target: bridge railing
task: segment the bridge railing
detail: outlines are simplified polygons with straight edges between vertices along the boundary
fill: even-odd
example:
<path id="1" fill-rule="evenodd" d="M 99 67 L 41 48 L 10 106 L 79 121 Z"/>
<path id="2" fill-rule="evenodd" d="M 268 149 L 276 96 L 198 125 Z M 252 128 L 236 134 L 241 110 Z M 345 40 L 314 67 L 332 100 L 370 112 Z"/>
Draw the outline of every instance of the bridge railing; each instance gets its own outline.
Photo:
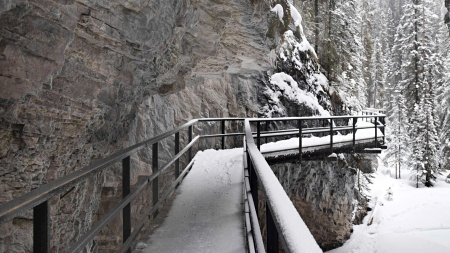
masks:
<path id="1" fill-rule="evenodd" d="M 269 137 L 279 137 L 300 136 L 308 134 L 328 134 L 330 139 L 328 146 L 329 145 L 330 154 L 334 152 L 334 145 L 338 142 L 334 141 L 334 136 L 336 132 L 351 132 L 352 134 L 351 145 L 353 151 L 354 151 L 358 140 L 369 140 L 373 139 L 375 143 L 375 148 L 378 148 L 385 144 L 385 119 L 386 115 L 377 113 L 367 115 L 351 116 L 310 117 L 299 117 L 277 118 L 271 118 L 249 119 L 252 122 L 256 123 L 256 133 L 252 136 L 256 138 L 256 144 L 259 150 L 260 149 L 263 138 L 267 144 Z M 262 125 L 265 124 L 267 129 L 268 123 L 275 122 L 288 122 L 296 124 L 298 128 L 270 131 L 262 131 Z M 373 137 L 368 137 L 363 139 L 355 137 L 357 130 L 361 130 L 364 129 L 374 129 L 374 133 Z M 374 125 L 370 126 L 356 126 L 358 120 L 370 121 Z M 307 122 L 322 122 L 322 127 L 307 127 Z M 302 138 L 299 139 L 298 151 L 300 155 L 300 161 L 303 148 Z M 348 122 L 351 124 L 337 124 L 338 121 L 343 122 Z M 380 137 L 378 130 L 382 133 Z M 323 144 L 319 144 L 316 146 L 323 146 Z M 279 151 L 285 151 L 293 149 L 288 149 Z"/>
<path id="2" fill-rule="evenodd" d="M 312 133 L 330 133 L 330 153 L 333 153 L 333 135 L 335 131 L 352 131 L 353 135 L 352 143 L 354 152 L 356 140 L 355 134 L 358 129 L 368 129 L 373 128 L 375 132 L 375 146 L 378 142 L 377 129 L 384 129 L 384 125 L 378 124 L 381 117 L 384 120 L 385 115 L 379 114 L 374 115 L 350 116 L 316 117 L 263 118 L 257 119 L 245 119 L 245 126 L 244 152 L 245 188 L 246 186 L 245 202 L 247 231 L 248 235 L 250 252 L 265 252 L 263 240 L 259 232 L 260 228 L 258 221 L 259 217 L 258 209 L 259 201 L 258 190 L 261 189 L 266 200 L 265 206 L 266 232 L 266 248 L 267 252 L 272 253 L 279 252 L 279 240 L 285 252 L 322 252 L 306 226 L 302 219 L 260 151 L 262 138 L 273 137 L 278 137 L 299 136 L 299 156 L 300 162 L 302 155 L 302 135 Z M 261 132 L 261 123 L 273 122 L 274 121 L 290 121 L 297 122 L 299 128 Z M 318 121 L 329 121 L 329 127 L 303 128 L 303 123 L 307 121 Z M 356 127 L 357 119 L 373 119 L 374 125 L 369 127 Z M 334 121 L 339 120 L 353 121 L 351 126 L 335 126 Z M 256 123 L 256 132 L 252 131 L 251 123 Z"/>
<path id="3" fill-rule="evenodd" d="M 277 136 L 301 135 L 309 132 L 330 132 L 330 138 L 331 152 L 333 148 L 333 132 L 350 128 L 355 133 L 357 129 L 365 129 L 354 126 L 358 118 L 375 118 L 375 129 L 379 128 L 377 119 L 385 115 L 374 115 L 370 116 L 314 117 L 306 117 L 265 119 L 245 119 L 245 132 L 225 133 L 225 123 L 231 121 L 243 122 L 244 118 L 226 118 L 194 119 L 181 126 L 150 139 L 121 150 L 63 177 L 42 186 L 7 203 L 0 205 L 0 225 L 5 222 L 31 209 L 33 210 L 33 252 L 50 252 L 50 212 L 49 199 L 54 196 L 66 194 L 68 189 L 101 172 L 118 162 L 122 163 L 122 199 L 88 231 L 75 243 L 70 246 L 65 252 L 79 252 L 107 225 L 122 212 L 123 244 L 119 252 L 129 252 L 132 244 L 148 219 L 156 215 L 163 203 L 177 186 L 193 165 L 192 156 L 193 145 L 203 138 L 221 138 L 221 148 L 225 149 L 225 137 L 245 136 L 245 189 L 247 228 L 249 244 L 249 249 L 254 249 L 258 252 L 263 252 L 262 236 L 258 223 L 258 181 L 268 200 L 268 206 L 267 210 L 269 218 L 266 243 L 268 251 L 272 253 L 276 240 L 274 234 L 282 234 L 281 239 L 287 252 L 294 252 L 292 247 L 298 247 L 291 240 L 291 233 L 285 234 L 291 227 L 283 217 L 299 217 L 298 213 L 290 207 L 284 212 L 281 207 L 288 203 L 292 204 L 274 175 L 269 173 L 270 168 L 259 151 L 262 137 Z M 131 155 L 148 146 L 152 146 L 152 174 L 142 179 L 131 190 Z M 131 202 L 149 183 L 152 183 L 153 206 L 145 215 L 143 219 L 132 230 L 131 223 Z M 159 166 L 158 161 L 159 152 L 158 144 L 168 137 L 174 138 L 174 157 L 163 166 Z M 297 121 L 299 129 L 294 129 L 295 134 L 290 130 L 285 130 L 261 132 L 261 122 L 269 121 Z M 175 165 L 175 178 L 168 190 L 159 197 L 158 176 L 172 165 Z M 221 122 L 220 134 L 207 134 L 194 136 L 192 127 L 199 122 Z M 308 120 L 318 120 L 329 121 L 329 129 L 324 127 L 314 129 L 302 128 L 302 122 Z M 353 119 L 353 127 L 333 127 L 333 121 L 339 119 Z M 180 132 L 187 130 L 188 143 L 180 150 Z M 187 165 L 184 170 L 180 171 L 180 157 L 187 153 Z M 250 123 L 256 122 L 256 131 L 252 132 Z M 258 141 L 255 145 L 254 135 Z M 301 154 L 301 137 L 299 146 Z M 275 188 L 277 193 L 273 194 Z"/>
<path id="4" fill-rule="evenodd" d="M 313 253 L 322 251 L 309 231 L 292 202 L 289 198 L 265 159 L 258 149 L 253 137 L 249 120 L 245 119 L 245 163 L 245 180 L 247 192 L 247 197 L 250 203 L 250 212 L 251 222 L 247 222 L 251 225 L 255 235 L 254 244 L 249 243 L 250 252 L 261 252 L 265 252 L 263 242 L 259 232 L 258 215 L 258 204 L 259 202 L 258 189 L 261 189 L 266 199 L 265 215 L 266 219 L 266 249 L 268 253 L 279 253 L 279 242 L 280 240 L 285 252 L 304 252 Z"/>
<path id="5" fill-rule="evenodd" d="M 122 212 L 123 245 L 118 252 L 129 252 L 133 241 L 149 219 L 157 214 L 159 208 L 189 171 L 193 164 L 192 157 L 192 146 L 202 138 L 221 138 L 221 148 L 225 149 L 225 137 L 241 136 L 245 133 L 225 133 L 225 123 L 231 121 L 243 122 L 243 118 L 206 118 L 192 120 L 181 126 L 150 139 L 121 150 L 103 159 L 97 161 L 70 174 L 42 186 L 7 203 L 0 205 L 0 224 L 4 223 L 13 218 L 33 208 L 33 252 L 50 252 L 50 213 L 49 198 L 60 194 L 65 195 L 68 189 L 85 180 L 94 176 L 118 162 L 122 162 L 122 200 L 116 204 L 75 243 L 71 245 L 65 252 L 79 252 L 107 225 Z M 131 190 L 131 155 L 148 146 L 152 146 L 152 174 L 142 179 Z M 131 202 L 149 183 L 152 183 L 153 206 L 145 215 L 143 219 L 132 230 L 131 223 Z M 173 158 L 163 166 L 159 166 L 158 161 L 159 152 L 158 144 L 165 139 L 170 137 L 174 137 L 175 148 Z M 199 122 L 221 122 L 221 134 L 214 134 L 193 136 L 193 126 Z M 174 164 L 175 166 L 175 178 L 168 190 L 159 197 L 158 176 Z M 188 144 L 180 151 L 180 132 L 187 130 Z M 188 156 L 188 164 L 180 174 L 180 157 L 185 154 Z"/>

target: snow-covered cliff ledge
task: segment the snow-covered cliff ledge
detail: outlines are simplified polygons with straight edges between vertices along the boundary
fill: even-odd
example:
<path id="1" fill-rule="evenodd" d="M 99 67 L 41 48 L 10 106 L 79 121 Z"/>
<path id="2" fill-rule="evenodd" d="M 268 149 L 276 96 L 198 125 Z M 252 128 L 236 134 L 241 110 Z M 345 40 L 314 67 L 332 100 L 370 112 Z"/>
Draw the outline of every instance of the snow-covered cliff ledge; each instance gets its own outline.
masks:
<path id="1" fill-rule="evenodd" d="M 320 71 L 319 60 L 316 53 L 304 34 L 302 23 L 302 17 L 298 10 L 288 1 L 280 1 L 270 10 L 276 15 L 273 27 L 272 34 L 277 39 L 278 43 L 277 47 L 272 52 L 276 59 L 274 60 L 276 67 L 275 71 L 267 76 L 266 84 L 262 91 L 260 102 L 261 106 L 260 113 L 263 117 L 294 116 L 310 116 L 314 115 L 329 116 L 332 110 L 330 101 L 331 97 L 328 92 L 329 88 L 327 79 Z"/>

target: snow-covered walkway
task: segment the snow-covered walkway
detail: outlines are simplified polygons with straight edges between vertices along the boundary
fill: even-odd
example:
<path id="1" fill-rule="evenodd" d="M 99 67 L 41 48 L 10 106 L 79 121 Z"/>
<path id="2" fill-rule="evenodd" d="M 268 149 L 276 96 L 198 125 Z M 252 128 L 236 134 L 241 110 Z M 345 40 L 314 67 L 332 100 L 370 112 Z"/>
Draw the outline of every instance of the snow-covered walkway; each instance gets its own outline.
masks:
<path id="1" fill-rule="evenodd" d="M 156 228 L 150 236 L 147 242 L 138 244 L 136 252 L 148 253 L 153 252 L 246 252 L 245 247 L 243 205 L 243 150 L 241 148 L 228 150 L 208 150 L 197 153 L 193 167 L 177 190 L 175 199 L 166 218 L 160 227 Z"/>
<path id="2" fill-rule="evenodd" d="M 450 184 L 444 183 L 444 176 L 439 176 L 435 187 L 427 188 L 422 186 L 416 190 L 414 181 L 409 180 L 410 170 L 402 170 L 402 179 L 394 179 L 395 175 L 389 176 L 396 171 L 380 165 L 370 188 L 374 210 L 367 215 L 362 225 L 354 226 L 354 231 L 349 240 L 342 247 L 326 252 L 330 253 L 421 253 L 425 252 L 436 253 L 450 253 Z M 388 200 L 386 196 L 389 187 L 393 193 L 392 200 Z M 372 218 L 371 226 L 367 225 Z"/>

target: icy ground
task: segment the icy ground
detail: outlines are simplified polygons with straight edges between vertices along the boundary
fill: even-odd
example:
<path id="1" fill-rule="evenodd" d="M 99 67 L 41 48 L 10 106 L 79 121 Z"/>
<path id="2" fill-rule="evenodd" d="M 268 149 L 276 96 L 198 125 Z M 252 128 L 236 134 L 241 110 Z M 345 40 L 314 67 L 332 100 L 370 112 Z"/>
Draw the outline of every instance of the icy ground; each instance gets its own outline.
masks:
<path id="1" fill-rule="evenodd" d="M 235 252 L 245 252 L 245 248 L 243 220 L 243 148 L 228 150 L 213 150 L 199 151 L 195 157 L 195 162 L 192 169 L 188 174 L 176 192 L 177 195 L 163 224 L 153 232 L 146 243 L 139 243 L 135 252 Z"/>
<path id="2" fill-rule="evenodd" d="M 445 175 L 440 177 L 433 188 L 420 187 L 416 190 L 414 182 L 408 179 L 410 171 L 402 170 L 402 179 L 395 180 L 395 170 L 384 167 L 379 160 L 380 165 L 371 186 L 371 206 L 375 209 L 367 214 L 362 225 L 354 226 L 354 231 L 349 240 L 342 247 L 326 252 L 330 253 L 425 253 L 450 253 L 450 184 L 444 183 Z M 392 190 L 392 200 L 388 201 L 386 196 L 390 186 Z M 371 218 L 373 218 L 372 225 L 367 225 Z"/>

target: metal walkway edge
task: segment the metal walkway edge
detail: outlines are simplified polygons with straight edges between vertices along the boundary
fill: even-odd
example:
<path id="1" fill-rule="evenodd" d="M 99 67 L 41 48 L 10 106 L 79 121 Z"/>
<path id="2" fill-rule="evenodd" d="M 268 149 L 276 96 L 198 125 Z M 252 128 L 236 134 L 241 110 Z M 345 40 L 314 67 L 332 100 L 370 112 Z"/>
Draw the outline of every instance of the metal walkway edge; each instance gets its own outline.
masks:
<path id="1" fill-rule="evenodd" d="M 282 138 L 315 134 L 329 134 L 329 148 L 323 151 L 325 157 L 334 152 L 338 132 L 347 132 L 349 136 L 347 152 L 356 153 L 356 132 L 367 128 L 374 133 L 373 143 L 365 144 L 368 152 L 377 152 L 385 145 L 384 141 L 385 115 L 378 110 L 371 109 L 358 116 L 299 117 L 279 118 L 216 118 L 194 119 L 179 127 L 119 151 L 78 170 L 10 201 L 0 205 L 0 225 L 6 222 L 13 222 L 12 219 L 31 209 L 33 213 L 33 252 L 50 252 L 52 233 L 50 198 L 57 196 L 62 197 L 74 186 L 108 169 L 115 163 L 121 163 L 122 171 L 122 198 L 117 200 L 117 203 L 74 243 L 65 248 L 64 252 L 80 252 L 95 238 L 97 234 L 118 216 L 122 215 L 122 243 L 116 252 L 131 252 L 131 247 L 149 219 L 157 215 L 170 195 L 180 184 L 183 179 L 193 167 L 192 150 L 195 144 L 208 144 L 198 149 L 214 148 L 204 139 L 217 138 L 221 148 L 225 150 L 226 138 L 243 137 L 240 166 L 244 168 L 244 172 L 238 172 L 240 180 L 239 192 L 241 209 L 241 223 L 245 228 L 238 241 L 244 240 L 248 252 L 278 252 L 279 241 L 285 252 L 321 252 L 312 236 L 271 170 L 269 165 L 260 150 L 263 140 L 271 137 Z M 152 162 L 151 166 L 152 174 L 141 178 L 135 185 L 131 186 L 131 173 L 132 169 L 130 156 L 139 151 L 151 152 Z M 145 216 L 136 224 L 131 222 L 131 203 L 148 184 L 152 184 L 152 196 L 146 196 L 152 199 L 153 205 L 141 215 Z M 259 200 L 257 192 L 261 192 L 266 200 L 266 246 L 263 245 L 262 233 L 258 220 L 263 217 L 258 212 Z M 171 159 L 164 164 L 159 164 L 159 145 L 168 138 L 172 139 L 174 148 Z M 174 165 L 174 177 L 172 183 L 165 192 L 160 193 L 158 187 L 158 177 Z M 208 188 L 208 185 L 192 184 L 199 189 L 191 197 L 198 197 L 219 190 Z M 283 122 L 295 125 L 296 129 L 277 129 L 269 132 L 268 126 L 279 122 Z M 192 208 L 198 212 L 209 209 L 200 208 L 192 201 L 188 201 L 182 210 Z M 297 138 L 298 158 L 301 162 L 303 151 L 303 138 Z M 357 120 L 369 121 L 373 123 L 366 127 L 356 127 Z M 213 197 L 209 200 L 219 206 L 229 206 L 226 201 L 215 203 L 221 198 Z M 215 133 L 205 133 L 197 124 L 203 124 Z M 193 218 L 186 217 L 177 221 L 177 226 L 182 222 L 190 222 Z M 178 235 L 177 240 L 182 240 L 187 230 Z M 214 161 L 214 156 L 210 155 L 207 160 Z M 226 178 L 226 173 L 215 178 Z M 235 129 L 231 132 L 226 133 L 226 129 Z M 191 228 L 200 226 L 191 223 Z M 209 217 L 208 213 L 199 216 Z M 261 126 L 267 128 L 262 132 Z M 202 228 L 209 224 L 203 223 Z M 166 238 L 161 234 L 162 241 Z M 213 252 L 219 252 L 216 247 Z M 200 182 L 207 182 L 206 178 Z M 184 193 L 180 188 L 180 195 Z M 229 237 L 228 233 L 222 236 Z M 209 223 L 214 228 L 214 223 Z"/>

